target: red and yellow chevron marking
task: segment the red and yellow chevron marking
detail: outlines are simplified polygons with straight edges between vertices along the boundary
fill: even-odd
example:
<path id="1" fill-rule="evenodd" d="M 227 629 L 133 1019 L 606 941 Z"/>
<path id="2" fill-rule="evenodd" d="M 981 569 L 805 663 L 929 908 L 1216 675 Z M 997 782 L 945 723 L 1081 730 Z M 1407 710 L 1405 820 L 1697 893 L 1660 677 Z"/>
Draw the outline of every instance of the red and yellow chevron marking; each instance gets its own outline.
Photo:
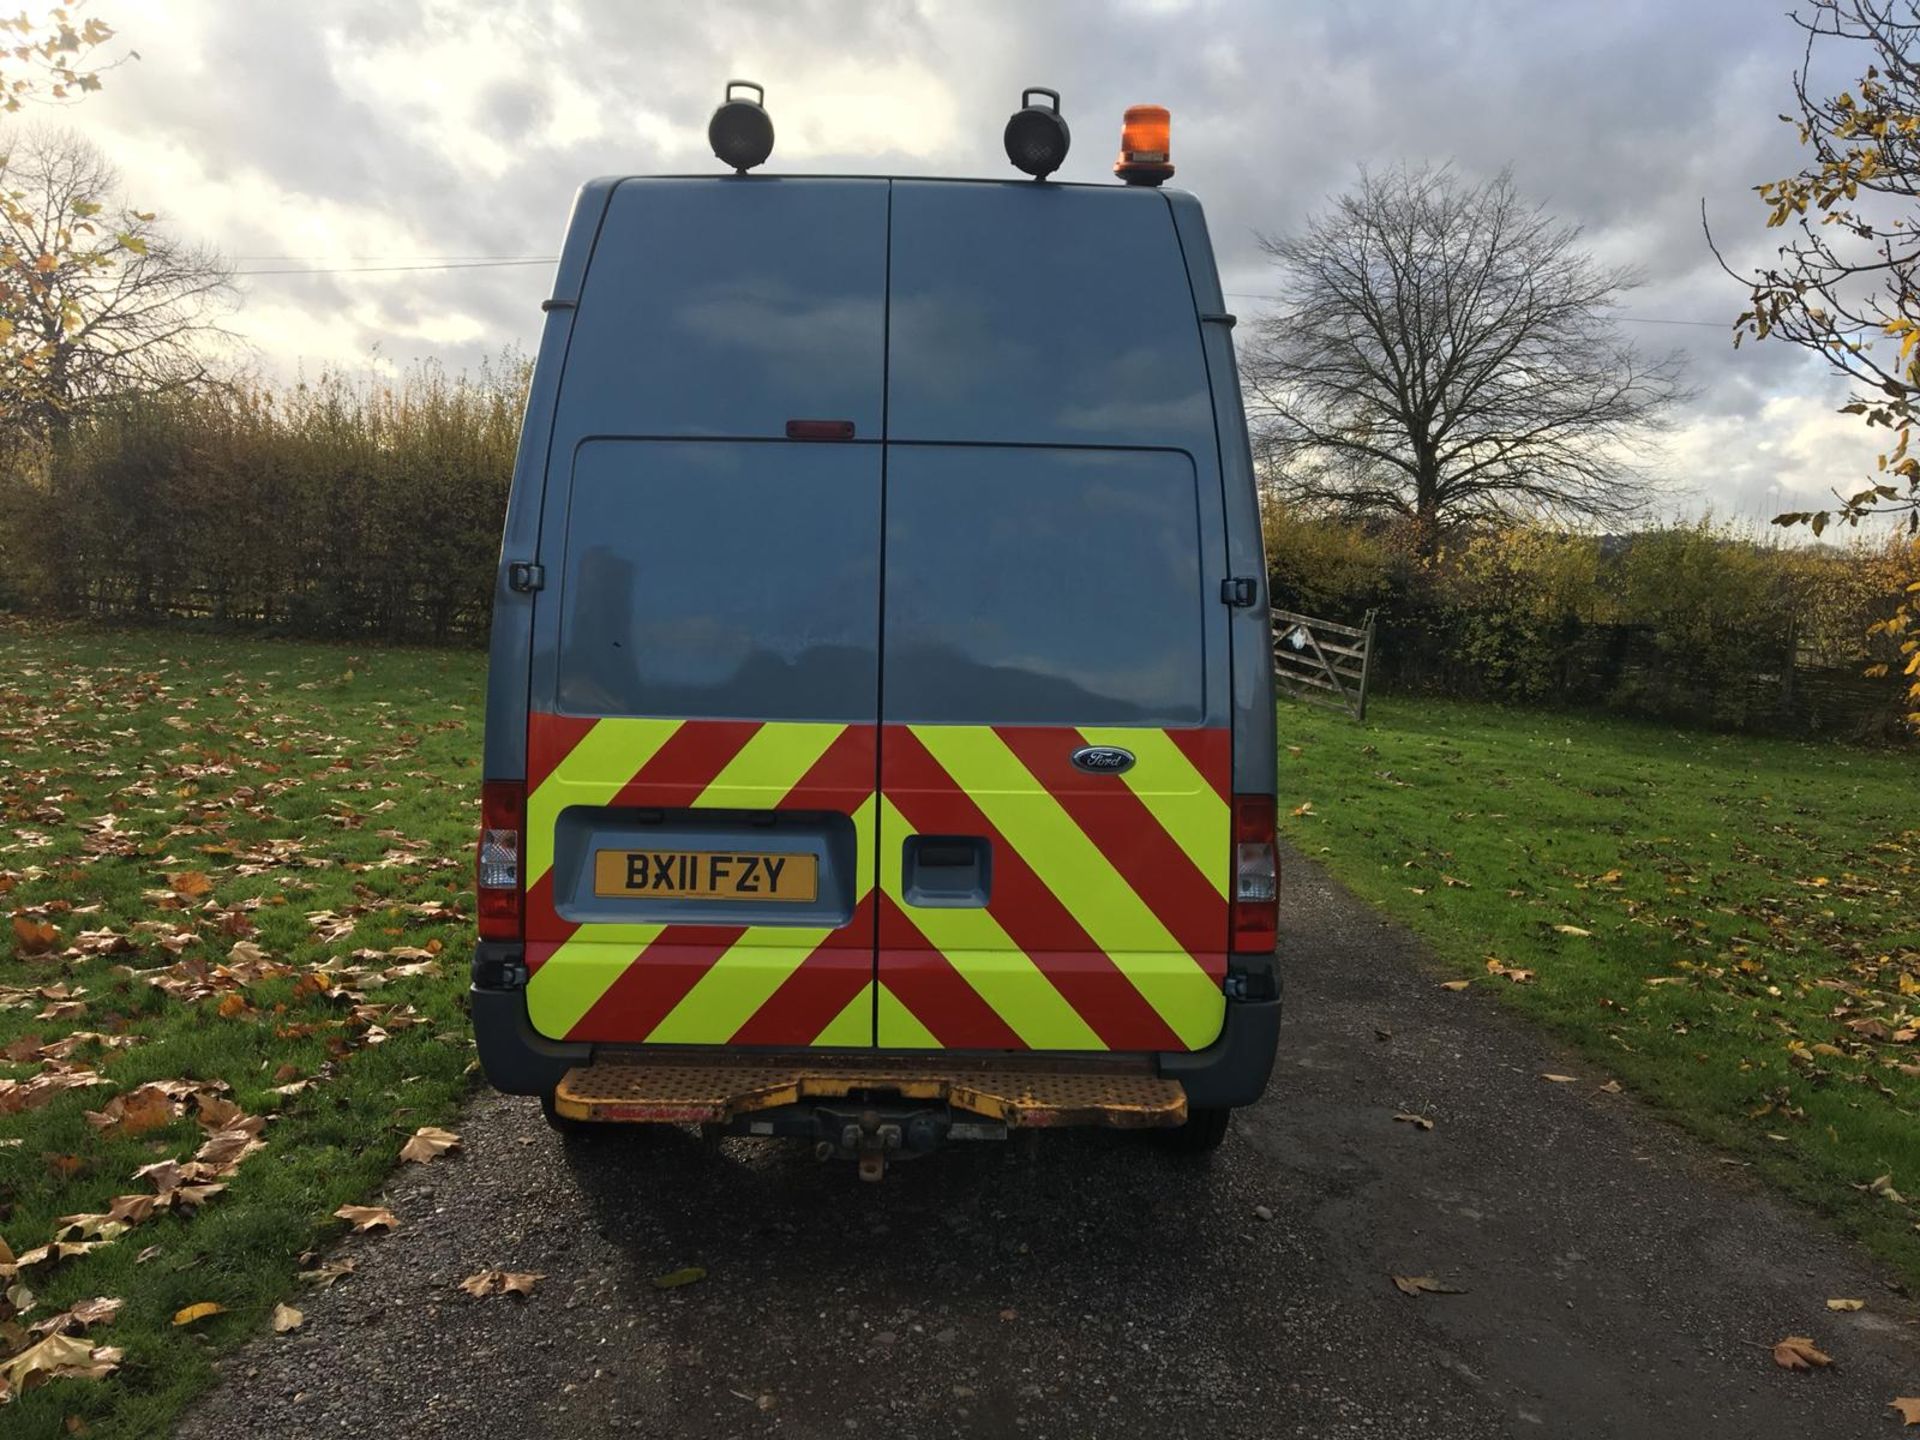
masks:
<path id="1" fill-rule="evenodd" d="M 1217 1037 L 1223 1019 L 1230 811 L 1221 791 L 1230 761 L 1227 731 L 1185 733 L 1219 738 L 1179 743 L 1167 731 L 915 725 L 886 727 L 882 736 L 883 782 L 879 980 L 898 1007 L 881 1006 L 876 1043 L 882 1048 L 1199 1049 Z M 984 910 L 911 908 L 900 897 L 896 830 L 988 837 L 994 859 L 990 903 Z M 1079 772 L 1068 757 L 1084 744 L 1120 745 L 1136 754 L 1137 765 L 1120 776 Z"/>
<path id="2" fill-rule="evenodd" d="M 872 799 L 876 760 L 874 727 L 610 717 L 590 724 L 535 714 L 529 733 L 528 868 L 528 1005 L 533 1027 L 549 1037 L 629 1043 L 807 1045 L 844 1043 L 843 1010 L 859 1016 L 858 1046 L 871 1044 L 872 907 L 861 884 L 851 923 L 837 929 L 699 924 L 574 925 L 556 912 L 551 886 L 556 825 L 569 807 L 738 808 L 836 811 L 852 816 L 859 854 L 873 854 Z"/>
<path id="3" fill-rule="evenodd" d="M 1230 759 L 1227 731 L 925 726 L 863 726 L 610 718 L 590 721 L 535 713 L 529 731 L 528 878 L 529 1011 L 536 1029 L 551 1037 L 623 1043 L 1082 1051 L 1199 1049 L 1217 1036 L 1224 1014 Z M 567 809 L 609 806 L 817 810 L 852 816 L 860 858 L 853 918 L 839 929 L 685 923 L 576 926 L 556 912 L 552 886 L 556 826 Z M 985 836 L 994 855 L 990 904 L 980 908 L 912 907 L 902 897 L 902 845 L 915 833 Z M 1083 744 L 1119 745 L 1136 753 L 1136 767 L 1119 776 L 1082 774 L 1067 758 Z M 884 794 L 875 798 L 876 740 L 884 746 Z"/>

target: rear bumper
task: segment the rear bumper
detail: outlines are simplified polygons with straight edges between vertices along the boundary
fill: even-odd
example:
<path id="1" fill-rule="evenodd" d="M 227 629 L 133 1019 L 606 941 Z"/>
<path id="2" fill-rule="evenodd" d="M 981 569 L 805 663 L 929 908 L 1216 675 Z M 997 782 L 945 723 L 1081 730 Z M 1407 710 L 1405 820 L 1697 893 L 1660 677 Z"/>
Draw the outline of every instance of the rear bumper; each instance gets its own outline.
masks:
<path id="1" fill-rule="evenodd" d="M 1180 1083 L 1191 1109 L 1250 1106 L 1263 1094 L 1276 1057 L 1282 1001 L 1228 998 L 1221 1036 L 1203 1051 L 1164 1054 L 1155 1057 L 1157 1073 Z M 509 1094 L 551 1095 L 569 1071 L 592 1061 L 592 1045 L 553 1041 L 535 1032 L 529 1022 L 524 989 L 473 985 L 468 994 L 479 1062 L 493 1088 Z M 475 974 L 493 976 L 519 961 L 521 946 L 483 940 L 475 949 Z M 754 1054 L 741 1051 L 741 1062 L 752 1063 Z"/>

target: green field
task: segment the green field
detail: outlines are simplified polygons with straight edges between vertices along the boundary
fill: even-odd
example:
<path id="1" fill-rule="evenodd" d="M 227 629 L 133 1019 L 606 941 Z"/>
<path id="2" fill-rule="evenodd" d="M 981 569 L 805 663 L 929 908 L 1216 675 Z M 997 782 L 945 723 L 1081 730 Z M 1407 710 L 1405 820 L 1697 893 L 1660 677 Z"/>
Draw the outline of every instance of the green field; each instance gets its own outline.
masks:
<path id="1" fill-rule="evenodd" d="M 480 655 L 193 638 L 159 632 L 106 635 L 8 625 L 0 634 L 0 891 L 13 918 L 0 944 L 0 1238 L 20 1261 L 60 1236 L 98 1248 L 21 1265 L 17 1277 L 35 1303 L 2 1323 L 29 1326 L 96 1296 L 124 1302 L 83 1340 L 124 1351 L 117 1371 L 101 1380 L 57 1379 L 0 1406 L 0 1434 L 63 1435 L 70 1415 L 97 1436 L 155 1437 L 210 1376 L 210 1355 L 260 1327 L 277 1300 L 299 1305 L 298 1256 L 344 1229 L 333 1209 L 374 1195 L 414 1128 L 451 1119 L 466 1088 L 472 1051 L 460 1005 L 472 901 L 469 868 L 478 783 Z M 210 1173 L 136 1170 L 205 1153 Z M 202 1301 L 227 1311 L 180 1327 L 174 1314 Z M 107 1083 L 39 1090 L 89 1072 Z M 139 1087 L 174 1080 L 178 1101 Z M 265 1148 L 232 1162 L 250 1137 Z"/>
<path id="2" fill-rule="evenodd" d="M 1822 1210 L 1920 1284 L 1920 1147 L 1920 755 L 1677 731 L 1645 723 L 1396 698 L 1377 704 L 1364 728 L 1320 709 L 1280 708 L 1282 833 L 1363 896 L 1431 941 L 1447 977 L 1491 990 L 1585 1052 L 1584 1080 L 1622 1084 Z"/>

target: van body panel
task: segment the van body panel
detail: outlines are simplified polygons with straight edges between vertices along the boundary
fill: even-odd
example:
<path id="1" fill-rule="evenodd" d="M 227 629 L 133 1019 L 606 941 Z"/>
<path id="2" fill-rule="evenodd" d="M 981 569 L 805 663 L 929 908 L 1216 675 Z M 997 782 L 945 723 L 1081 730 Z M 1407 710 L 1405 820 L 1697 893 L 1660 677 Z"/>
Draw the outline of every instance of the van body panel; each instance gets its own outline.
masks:
<path id="1" fill-rule="evenodd" d="M 1233 791 L 1242 794 L 1274 794 L 1277 786 L 1276 715 L 1272 672 L 1270 598 L 1263 532 L 1234 346 L 1203 210 L 1195 197 L 1184 192 L 1167 192 L 1198 314 L 1218 317 L 1201 325 L 1204 354 L 1210 383 L 1226 524 L 1228 574 L 1253 581 L 1252 604 L 1230 610 L 1232 669 Z"/>
<path id="2" fill-rule="evenodd" d="M 757 177 L 740 181 L 644 179 L 621 181 L 610 198 L 581 294 L 555 432 L 567 446 L 588 435 L 784 437 L 789 419 L 849 420 L 858 438 L 877 438 L 881 431 L 886 322 L 885 267 L 889 185 L 885 180 L 787 180 Z"/>
<path id="3" fill-rule="evenodd" d="M 614 181 L 601 179 L 584 186 L 576 197 L 556 274 L 530 384 L 504 521 L 501 557 L 495 580 L 490 636 L 483 763 L 486 779 L 517 780 L 526 776 L 526 728 L 537 594 L 512 588 L 508 571 L 515 562 L 536 562 L 540 554 L 542 514 L 556 405 L 572 333 L 573 309 Z"/>
<path id="4" fill-rule="evenodd" d="M 896 181 L 893 186 L 888 359 L 888 438 L 893 441 L 1142 446 L 1191 450 L 1204 469 L 1212 466 L 1213 420 L 1199 331 L 1166 198 L 1147 189 Z"/>

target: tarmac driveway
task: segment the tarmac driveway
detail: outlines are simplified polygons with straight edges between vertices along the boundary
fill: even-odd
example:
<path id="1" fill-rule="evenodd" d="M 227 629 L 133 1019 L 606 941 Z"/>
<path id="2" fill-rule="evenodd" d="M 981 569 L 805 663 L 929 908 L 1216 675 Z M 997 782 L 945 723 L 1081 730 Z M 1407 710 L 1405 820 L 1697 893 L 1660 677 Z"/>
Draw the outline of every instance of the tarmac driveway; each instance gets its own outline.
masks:
<path id="1" fill-rule="evenodd" d="M 402 1220 L 398 1233 L 341 1243 L 358 1268 L 333 1288 L 304 1296 L 305 1327 L 249 1344 L 180 1433 L 190 1437 L 448 1436 L 1383 1436 L 1780 1437 L 1899 1434 L 1889 1398 L 1920 1393 L 1915 1310 L 1855 1253 L 1643 1109 L 1479 994 L 1440 990 L 1414 941 L 1296 856 L 1289 857 L 1283 933 L 1288 1011 L 1275 1081 L 1209 1165 L 1180 1161 L 1136 1137 L 1076 1132 L 946 1149 L 870 1184 L 794 1145 L 617 1134 L 564 1144 L 530 1102 L 482 1094 L 463 1119 L 464 1155 L 396 1175 L 386 1200 Z M 456 1282 L 486 1267 L 545 1273 L 529 1297 L 469 1298 Z M 1814 1336 L 1837 1364 L 1813 1374 L 1778 1370 L 1768 1347 L 1788 1333 Z M 1403 1295 L 1391 1275 L 1431 1276 L 1466 1293 Z M 663 1290 L 653 1280 L 696 1265 L 706 1278 Z M 1829 1314 L 1827 1296 L 1865 1297 L 1864 1311 Z M 1398 1111 L 1430 1115 L 1433 1131 L 1392 1119 Z M 1542 1083 L 1546 1070 L 1582 1076 L 1581 1085 Z"/>

